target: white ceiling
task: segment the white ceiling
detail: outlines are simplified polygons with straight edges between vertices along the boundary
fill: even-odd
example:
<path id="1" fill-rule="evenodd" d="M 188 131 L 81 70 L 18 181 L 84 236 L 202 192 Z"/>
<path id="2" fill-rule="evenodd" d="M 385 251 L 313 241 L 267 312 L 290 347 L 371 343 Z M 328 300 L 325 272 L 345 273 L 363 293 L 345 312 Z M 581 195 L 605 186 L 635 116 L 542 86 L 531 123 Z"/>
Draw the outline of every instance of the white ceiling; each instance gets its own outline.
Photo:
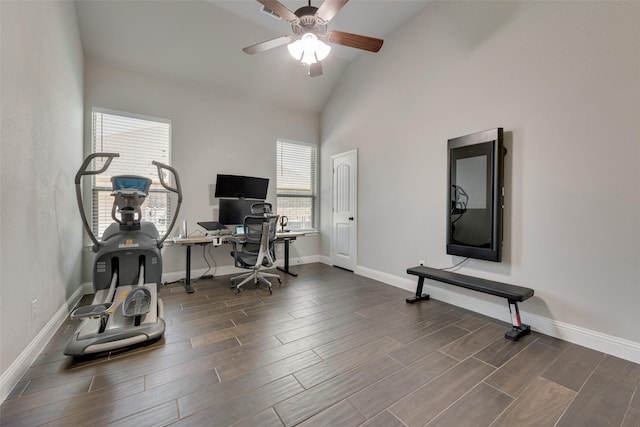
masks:
<path id="1" fill-rule="evenodd" d="M 324 75 L 313 78 L 307 77 L 305 68 L 290 57 L 285 45 L 256 55 L 245 54 L 241 48 L 290 33 L 290 25 L 284 20 L 279 20 L 261 12 L 261 6 L 256 0 L 127 0 L 76 0 L 76 4 L 83 47 L 85 54 L 126 69 L 196 87 L 228 92 L 255 100 L 298 110 L 318 112 L 323 108 L 337 82 L 349 63 L 359 56 L 376 54 L 332 44 L 332 53 L 323 63 Z M 384 39 L 405 21 L 425 7 L 430 0 L 350 0 L 330 23 L 329 28 Z M 292 11 L 308 4 L 306 0 L 280 0 Z M 313 0 L 312 5 L 319 7 L 322 0 Z"/>

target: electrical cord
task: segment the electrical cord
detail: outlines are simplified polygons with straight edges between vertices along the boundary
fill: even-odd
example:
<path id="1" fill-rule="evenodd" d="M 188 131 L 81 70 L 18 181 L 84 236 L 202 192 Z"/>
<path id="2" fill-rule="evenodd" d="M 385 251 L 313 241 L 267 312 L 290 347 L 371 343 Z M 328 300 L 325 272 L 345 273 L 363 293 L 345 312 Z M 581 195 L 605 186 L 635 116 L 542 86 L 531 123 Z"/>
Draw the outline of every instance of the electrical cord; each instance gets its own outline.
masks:
<path id="1" fill-rule="evenodd" d="M 206 245 L 204 246 L 203 247 L 203 257 L 208 267 L 206 271 L 197 279 L 196 280 L 207 278 L 214 278 L 217 270 L 217 264 L 213 255 L 211 252 L 211 247 L 210 245 Z M 206 255 L 207 251 L 208 251 L 214 266 L 214 270 L 212 274 L 208 275 L 209 271 L 211 271 L 211 265 L 208 260 Z"/>
<path id="2" fill-rule="evenodd" d="M 449 267 L 440 268 L 439 270 L 444 271 L 451 271 L 454 269 L 458 268 L 464 263 L 470 259 L 468 256 L 461 261 L 454 265 Z"/>
<path id="3" fill-rule="evenodd" d="M 211 245 L 203 245 L 203 258 L 207 264 L 208 268 L 203 274 L 196 278 L 192 278 L 190 282 L 196 282 L 201 279 L 214 278 L 217 271 L 217 264 L 213 255 L 211 251 Z M 207 234 L 199 230 L 197 230 L 188 234 L 187 237 L 202 236 L 207 236 Z M 182 278 L 171 282 L 166 282 L 160 285 L 162 286 L 183 282 L 185 282 L 186 278 Z M 213 273 L 209 275 L 208 274 L 211 270 L 212 267 L 206 255 L 208 251 L 210 257 L 213 264 Z"/>

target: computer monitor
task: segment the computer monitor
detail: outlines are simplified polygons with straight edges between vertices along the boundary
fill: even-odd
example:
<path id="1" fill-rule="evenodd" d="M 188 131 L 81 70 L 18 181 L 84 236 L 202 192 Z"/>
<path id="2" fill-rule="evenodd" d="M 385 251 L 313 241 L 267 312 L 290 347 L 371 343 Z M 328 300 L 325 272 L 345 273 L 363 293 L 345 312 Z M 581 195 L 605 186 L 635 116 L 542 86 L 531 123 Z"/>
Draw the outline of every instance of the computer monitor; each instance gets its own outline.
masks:
<path id="1" fill-rule="evenodd" d="M 218 221 L 222 224 L 227 225 L 239 225 L 243 224 L 245 216 L 252 214 L 251 207 L 254 203 L 261 202 L 258 200 L 236 199 L 220 199 L 219 204 L 219 217 Z"/>
<path id="2" fill-rule="evenodd" d="M 269 179 L 265 178 L 254 177 L 233 175 L 218 174 L 216 179 L 215 198 L 234 198 L 251 199 L 262 200 L 266 199 Z"/>

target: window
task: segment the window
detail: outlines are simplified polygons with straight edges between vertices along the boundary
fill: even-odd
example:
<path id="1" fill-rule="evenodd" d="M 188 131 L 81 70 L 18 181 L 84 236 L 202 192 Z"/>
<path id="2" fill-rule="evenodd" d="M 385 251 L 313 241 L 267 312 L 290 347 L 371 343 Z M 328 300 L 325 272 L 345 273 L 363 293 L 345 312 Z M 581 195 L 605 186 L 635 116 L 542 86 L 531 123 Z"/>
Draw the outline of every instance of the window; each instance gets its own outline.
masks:
<path id="1" fill-rule="evenodd" d="M 288 217 L 288 228 L 294 230 L 312 230 L 316 228 L 317 222 L 317 149 L 316 145 L 291 141 L 277 140 L 277 214 Z"/>
<path id="2" fill-rule="evenodd" d="M 111 177 L 117 175 L 139 175 L 153 179 L 148 195 L 141 208 L 143 220 L 151 222 L 157 227 L 161 236 L 165 233 L 172 215 L 170 193 L 161 186 L 156 167 L 150 163 L 155 160 L 170 166 L 170 150 L 171 124 L 168 120 L 137 116 L 131 114 L 104 110 L 94 109 L 92 113 L 92 153 L 120 153 L 119 157 L 115 158 L 106 172 L 99 175 L 93 175 L 92 184 L 92 225 L 94 233 L 98 239 L 113 221 L 111 214 L 113 203 Z M 99 169 L 102 164 L 94 164 L 92 169 Z M 100 158 L 93 161 L 100 162 Z"/>

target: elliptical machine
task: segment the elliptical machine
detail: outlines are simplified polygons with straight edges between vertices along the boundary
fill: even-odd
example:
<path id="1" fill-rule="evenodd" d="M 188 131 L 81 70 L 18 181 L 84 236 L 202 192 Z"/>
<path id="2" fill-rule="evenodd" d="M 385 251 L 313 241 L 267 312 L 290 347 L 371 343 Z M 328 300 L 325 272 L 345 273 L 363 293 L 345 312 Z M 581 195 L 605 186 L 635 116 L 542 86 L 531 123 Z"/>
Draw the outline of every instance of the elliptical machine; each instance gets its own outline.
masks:
<path id="1" fill-rule="evenodd" d="M 94 298 L 91 305 L 76 308 L 70 315 L 72 319 L 82 319 L 81 323 L 64 350 L 65 355 L 79 356 L 109 351 L 160 338 L 165 330 L 162 301 L 158 294 L 162 272 L 161 247 L 175 224 L 182 200 L 182 193 L 178 173 L 174 168 L 155 161 L 151 163 L 157 167 L 161 185 L 167 190 L 178 195 L 178 203 L 170 225 L 161 239 L 154 223 L 141 220 L 141 207 L 148 193 L 152 179 L 135 175 L 120 175 L 111 177 L 114 200 L 111 216 L 115 222 L 109 225 L 103 234 L 102 240 L 98 241 L 86 218 L 82 196 L 81 180 L 83 176 L 97 175 L 105 172 L 115 157 L 119 157 L 118 153 L 96 153 L 87 156 L 75 177 L 76 196 L 84 227 L 93 243 L 92 249 L 96 254 L 93 273 Z M 104 165 L 98 170 L 87 170 L 94 158 L 105 158 Z M 164 171 L 171 172 L 175 181 L 175 187 L 170 186 L 165 179 Z"/>

